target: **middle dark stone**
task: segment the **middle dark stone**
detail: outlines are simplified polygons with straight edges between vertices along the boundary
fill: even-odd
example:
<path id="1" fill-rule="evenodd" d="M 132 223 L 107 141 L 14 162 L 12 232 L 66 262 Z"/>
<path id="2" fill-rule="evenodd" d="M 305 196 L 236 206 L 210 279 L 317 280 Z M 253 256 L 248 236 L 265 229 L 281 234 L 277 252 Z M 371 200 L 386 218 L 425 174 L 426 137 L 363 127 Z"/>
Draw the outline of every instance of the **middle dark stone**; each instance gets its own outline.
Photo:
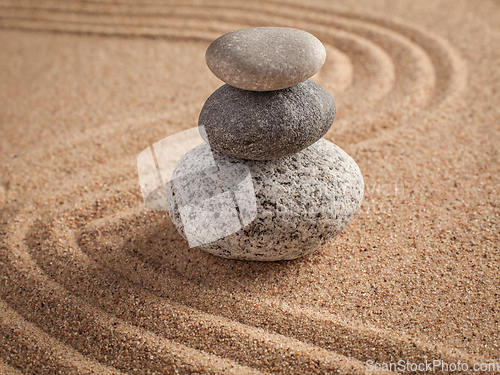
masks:
<path id="1" fill-rule="evenodd" d="M 260 160 L 273 160 L 294 154 L 313 144 L 323 136 L 329 129 L 334 121 L 336 110 L 333 98 L 322 86 L 312 81 L 308 80 L 294 86 L 280 90 L 261 92 L 242 90 L 226 84 L 217 89 L 206 101 L 200 114 L 198 123 L 201 137 L 215 150 L 225 154 L 245 159 Z"/>

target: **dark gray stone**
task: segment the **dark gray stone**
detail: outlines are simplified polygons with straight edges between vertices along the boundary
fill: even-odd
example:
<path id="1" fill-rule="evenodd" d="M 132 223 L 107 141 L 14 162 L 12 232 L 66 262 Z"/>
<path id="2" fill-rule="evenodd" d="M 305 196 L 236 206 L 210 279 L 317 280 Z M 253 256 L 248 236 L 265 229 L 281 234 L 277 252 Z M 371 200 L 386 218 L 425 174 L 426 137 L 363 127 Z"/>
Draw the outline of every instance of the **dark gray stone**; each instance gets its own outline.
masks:
<path id="1" fill-rule="evenodd" d="M 199 145 L 187 153 L 178 164 L 173 174 L 167 199 L 170 216 L 174 224 L 191 246 L 225 258 L 265 261 L 292 259 L 308 254 L 329 242 L 350 222 L 360 207 L 362 201 L 364 186 L 361 173 L 355 162 L 342 149 L 330 142 L 322 139 L 298 154 L 272 161 L 255 161 L 236 158 L 213 151 L 207 144 Z"/>
<path id="2" fill-rule="evenodd" d="M 326 51 L 322 43 L 314 36 L 304 31 L 290 28 L 272 27 L 257 27 L 237 30 L 224 35 L 215 40 L 206 51 L 206 62 L 213 74 L 229 85 L 245 90 L 262 91 L 277 90 L 292 86 L 304 81 L 314 75 L 324 64 L 326 57 Z"/>
<path id="3" fill-rule="evenodd" d="M 322 137 L 330 128 L 335 118 L 336 108 L 332 97 L 323 87 L 312 81 L 309 80 L 289 88 L 275 91 L 259 92 L 238 89 L 226 84 L 217 89 L 208 99 L 205 103 L 200 114 L 198 122 L 201 136 L 215 150 L 236 157 L 255 160 L 272 160 L 296 153 L 312 144 Z"/>

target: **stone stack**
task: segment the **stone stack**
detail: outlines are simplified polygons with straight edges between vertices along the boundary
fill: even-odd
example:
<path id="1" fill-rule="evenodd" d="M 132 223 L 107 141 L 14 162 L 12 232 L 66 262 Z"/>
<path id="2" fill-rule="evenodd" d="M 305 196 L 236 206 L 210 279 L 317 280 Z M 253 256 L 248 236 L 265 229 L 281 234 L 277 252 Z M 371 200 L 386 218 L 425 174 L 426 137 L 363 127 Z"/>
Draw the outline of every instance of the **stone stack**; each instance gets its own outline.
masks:
<path id="1" fill-rule="evenodd" d="M 203 107 L 199 119 L 199 132 L 205 142 L 185 154 L 177 165 L 168 188 L 167 203 L 172 222 L 192 246 L 225 258 L 267 261 L 293 259 L 307 254 L 331 241 L 352 219 L 361 205 L 364 187 L 361 173 L 355 162 L 340 148 L 322 137 L 331 127 L 336 111 L 333 99 L 323 87 L 308 79 L 320 69 L 326 59 L 326 51 L 320 41 L 307 32 L 288 28 L 263 27 L 238 30 L 222 36 L 212 43 L 206 53 L 207 65 L 216 76 L 226 83 L 210 96 Z"/>

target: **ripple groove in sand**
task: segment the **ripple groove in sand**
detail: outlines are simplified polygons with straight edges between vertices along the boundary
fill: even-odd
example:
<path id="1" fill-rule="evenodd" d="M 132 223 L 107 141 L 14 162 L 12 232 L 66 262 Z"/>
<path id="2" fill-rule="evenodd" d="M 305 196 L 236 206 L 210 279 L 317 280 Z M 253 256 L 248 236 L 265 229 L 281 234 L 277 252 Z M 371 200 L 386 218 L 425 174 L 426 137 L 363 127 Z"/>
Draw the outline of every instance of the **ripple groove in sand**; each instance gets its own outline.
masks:
<path id="1" fill-rule="evenodd" d="M 295 372 L 308 373 L 318 371 L 348 373 L 363 373 L 363 366 L 361 362 L 279 334 L 272 333 L 250 325 L 238 323 L 219 315 L 207 314 L 170 300 L 156 297 L 126 281 L 116 271 L 108 269 L 105 262 L 98 263 L 68 243 L 73 254 L 71 263 L 65 253 L 59 253 L 56 249 L 33 247 L 31 253 L 45 272 L 63 285 L 69 292 L 93 306 L 98 306 L 108 314 L 126 322 L 139 322 L 140 328 L 198 350 L 231 359 L 245 365 L 261 371 Z M 68 237 L 56 229 L 49 230 L 47 224 L 40 228 L 37 224 L 34 230 L 39 235 L 30 239 L 30 243 L 46 242 L 47 238 L 51 243 Z M 244 354 L 250 347 L 252 355 L 259 354 L 258 359 Z M 118 254 L 112 253 L 109 257 L 113 258 Z M 281 368 L 285 362 L 287 367 Z M 85 280 L 92 280 L 91 284 Z"/>
<path id="2" fill-rule="evenodd" d="M 60 342 L 20 316 L 5 303 L 0 300 L 0 328 L 3 338 L 9 340 L 4 342 L 4 348 L 8 346 L 10 350 L 15 349 L 21 355 L 15 356 L 18 361 L 27 361 L 18 363 L 15 366 L 22 368 L 28 363 L 35 361 L 39 367 L 44 369 L 45 372 L 50 371 L 54 374 L 61 370 L 68 374 L 75 373 L 104 374 L 102 375 L 121 374 L 117 369 L 106 367 L 97 362 L 91 362 L 77 351 L 70 347 L 62 344 Z M 3 356 L 15 357 L 10 352 L 4 352 Z"/>
<path id="3" fill-rule="evenodd" d="M 83 252 L 74 260 L 79 266 L 68 266 L 64 257 L 49 249 L 48 255 L 40 249 L 33 249 L 34 255 L 45 272 L 65 283 L 72 293 L 105 310 L 120 311 L 119 319 L 141 321 L 141 327 L 172 338 L 197 349 L 214 351 L 213 342 L 222 336 L 236 346 L 235 357 L 243 360 L 245 365 L 256 367 L 264 371 L 284 371 L 272 366 L 280 358 L 286 358 L 290 368 L 301 369 L 305 364 L 317 362 L 324 371 L 335 368 L 353 373 L 359 372 L 361 361 L 374 358 L 378 361 L 393 361 L 403 352 L 406 357 L 418 362 L 430 357 L 449 361 L 470 361 L 469 355 L 412 340 L 390 332 L 346 325 L 335 321 L 335 317 L 327 314 L 299 309 L 292 309 L 272 300 L 266 301 L 250 299 L 237 293 L 216 292 L 187 283 L 184 278 L 173 277 L 149 263 L 128 258 L 123 264 L 122 248 L 119 244 L 105 246 L 119 227 L 126 232 L 127 222 L 137 222 L 137 213 L 129 219 L 123 215 L 114 228 L 106 218 L 97 220 L 102 224 L 90 229 L 79 241 L 93 259 L 88 258 Z M 266 357 L 266 348 L 272 348 L 278 357 L 267 355 L 271 362 L 261 361 L 255 363 L 249 358 L 241 357 L 241 350 L 250 346 L 254 354 L 263 351 L 260 355 Z M 130 316 L 128 299 L 142 300 L 142 307 Z M 40 241 L 43 237 L 64 238 L 64 234 L 56 228 L 50 236 L 47 232 L 40 238 L 31 238 L 31 242 Z M 223 340 L 216 345 L 229 355 L 235 348 L 230 345 L 226 347 Z M 118 299 L 112 297 L 113 290 L 128 298 Z M 376 355 L 370 348 L 374 346 L 381 348 Z M 267 324 L 263 326 L 259 321 L 265 315 Z M 176 249 L 171 256 L 177 258 L 181 253 Z M 176 241 L 175 230 L 167 231 L 173 234 L 172 243 Z M 316 337 L 309 345 L 305 337 Z M 125 282 L 115 275 L 119 275 L 131 281 Z M 81 282 L 87 279 L 92 280 L 90 285 Z M 195 338 L 201 336 L 207 339 L 199 341 Z M 157 259 L 163 263 L 167 259 Z M 287 358 L 290 352 L 294 357 Z M 44 233 L 38 229 L 33 232 Z M 54 270 L 63 270 L 55 274 Z"/>
<path id="4" fill-rule="evenodd" d="M 56 3 L 64 9 L 46 7 L 36 8 L 52 17 L 54 13 L 70 14 L 80 23 L 73 27 L 67 22 L 63 22 L 66 26 L 59 30 L 57 25 L 49 22 L 47 27 L 63 32 L 77 32 L 79 27 L 86 33 L 97 27 L 100 34 L 105 35 L 107 26 L 111 35 L 189 38 L 200 39 L 207 38 L 207 32 L 215 33 L 211 21 L 217 21 L 219 33 L 230 31 L 239 23 L 240 27 L 274 24 L 293 27 L 302 27 L 312 32 L 321 24 L 328 29 L 333 30 L 337 28 L 357 38 L 361 37 L 372 43 L 371 52 L 376 54 L 381 47 L 389 54 L 388 67 L 394 62 L 396 67 L 395 82 L 380 76 L 380 81 L 387 83 L 392 90 L 384 90 L 385 84 L 370 92 L 367 87 L 357 88 L 355 84 L 345 103 L 339 103 L 345 110 L 353 106 L 356 113 L 362 112 L 357 124 L 351 113 L 349 124 L 338 118 L 336 133 L 345 138 L 350 143 L 375 136 L 379 130 L 392 128 L 409 119 L 424 104 L 429 103 L 432 107 L 438 104 L 453 91 L 444 89 L 452 80 L 464 82 L 464 79 L 456 79 L 454 72 L 460 72 L 461 68 L 449 69 L 460 64 L 455 54 L 441 41 L 418 30 L 383 20 L 355 15 L 336 14 L 328 10 L 288 4 L 259 3 L 259 6 L 236 6 L 232 3 L 218 2 L 214 5 L 193 7 L 183 4 L 150 4 L 138 6 L 131 4 L 99 4 L 92 2 L 86 2 L 75 5 Z M 358 102 L 368 93 L 378 93 L 381 98 L 389 91 L 383 104 L 376 107 L 376 112 L 368 119 Z M 392 69 L 378 68 L 363 76 L 363 69 L 355 69 L 354 81 L 361 79 L 366 84 L 372 78 Z M 191 29 L 192 25 L 185 25 L 182 29 L 169 27 L 165 29 L 164 18 L 171 22 L 179 18 L 185 23 L 196 19 L 196 30 Z M 113 25 L 112 18 L 118 15 L 132 17 L 128 25 Z M 397 120 L 393 114 L 395 107 L 404 108 L 405 118 Z M 99 25 L 92 24 L 89 17 L 101 17 L 103 21 Z M 359 65 L 364 60 L 355 55 L 349 56 L 354 63 Z M 136 19 L 148 19 L 148 27 L 142 26 Z M 347 54 L 356 50 L 347 42 Z M 380 98 L 374 97 L 370 100 L 373 106 Z M 367 128 L 372 128 L 367 137 L 363 135 Z M 228 21 L 231 27 L 219 27 Z M 336 46 L 335 36 L 333 41 L 324 41 Z M 135 31 L 126 33 L 127 27 Z M 25 11 L 18 6 L 15 11 Z M 406 63 L 400 63 L 402 55 Z M 198 26 L 198 21 L 206 26 Z M 129 16 L 133 11 L 135 16 Z M 371 87 L 377 87 L 376 83 Z"/>
<path id="5" fill-rule="evenodd" d="M 58 284 L 43 275 L 27 278 L 25 270 L 10 268 L 9 277 L 17 287 L 2 297 L 15 309 L 16 313 L 28 319 L 53 338 L 77 350 L 86 357 L 92 359 L 92 366 L 99 367 L 113 366 L 126 372 L 147 369 L 161 373 L 167 373 L 179 368 L 189 372 L 201 371 L 209 374 L 229 373 L 242 374 L 259 372 L 239 365 L 231 361 L 190 348 L 160 337 L 151 332 L 126 323 L 120 319 L 88 305 L 83 299 L 76 298 Z M 32 270 L 37 269 L 36 265 L 29 266 L 29 262 L 24 262 Z M 12 314 L 7 318 L 12 320 Z M 28 305 L 25 301 L 32 301 Z"/>
<path id="6" fill-rule="evenodd" d="M 326 33 L 323 41 L 330 52 L 335 51 L 341 46 L 352 55 L 350 60 L 356 63 L 356 83 L 352 91 L 358 95 L 355 99 L 357 110 L 369 97 L 373 101 L 381 98 L 390 90 L 394 77 L 392 63 L 382 49 L 369 41 L 341 31 L 331 32 L 332 28 L 326 28 Z M 272 21 L 268 21 L 267 17 L 262 17 L 262 12 L 251 12 L 251 15 L 243 16 L 238 13 L 234 15 L 221 8 L 214 14 L 208 16 L 204 13 L 198 11 L 188 15 L 182 13 L 181 23 L 175 27 L 176 18 L 171 14 L 165 15 L 167 21 L 160 24 L 153 22 L 153 25 L 130 23 L 128 32 L 124 32 L 122 36 L 140 36 L 174 38 L 181 38 L 188 41 L 199 40 L 209 42 L 223 33 L 242 27 L 263 25 Z M 93 19 L 73 21 L 67 21 L 64 13 L 59 17 L 42 17 L 23 20 L 23 27 L 35 27 L 60 32 L 75 32 L 88 33 L 97 28 L 104 36 L 107 28 L 111 36 L 119 35 L 126 26 L 122 24 L 97 22 Z M 321 80 L 327 89 L 331 89 L 331 81 L 327 78 L 334 78 L 334 81 L 340 81 L 339 88 L 341 93 L 353 79 L 351 69 L 341 69 L 347 64 L 342 52 L 338 51 L 329 57 L 329 61 L 338 61 L 341 67 L 339 72 L 348 73 L 337 78 L 335 70 L 328 74 L 328 67 L 333 65 L 327 61 L 326 65 L 319 74 L 326 79 Z M 274 23 L 283 26 L 293 27 L 294 23 L 286 18 L 274 16 Z M 200 22 L 206 23 L 216 19 L 218 27 L 218 33 L 206 27 L 200 26 Z M 185 23 L 192 20 L 196 23 L 192 25 Z M 307 25 L 302 25 L 307 27 L 309 31 L 316 32 Z M 336 49 L 332 48 L 329 44 L 336 44 Z"/>

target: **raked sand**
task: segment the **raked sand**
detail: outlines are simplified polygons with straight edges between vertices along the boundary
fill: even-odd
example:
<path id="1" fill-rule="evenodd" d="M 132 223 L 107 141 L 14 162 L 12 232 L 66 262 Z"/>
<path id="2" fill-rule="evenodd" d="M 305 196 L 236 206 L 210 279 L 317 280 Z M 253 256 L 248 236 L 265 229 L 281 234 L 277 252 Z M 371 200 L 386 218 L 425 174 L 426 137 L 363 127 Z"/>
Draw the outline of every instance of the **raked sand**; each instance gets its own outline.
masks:
<path id="1" fill-rule="evenodd" d="M 500 361 L 500 5 L 497 0 L 376 0 L 308 0 L 283 2 L 199 1 L 92 2 L 1 0 L 0 9 L 0 374 L 297 373 L 363 373 L 371 363 L 442 361 L 469 365 Z M 359 214 L 339 237 L 307 258 L 287 262 L 261 263 L 226 260 L 189 248 L 164 212 L 148 210 L 142 202 L 136 168 L 137 155 L 155 141 L 195 126 L 204 101 L 221 83 L 205 66 L 204 53 L 210 42 L 225 32 L 249 26 L 283 26 L 303 29 L 317 36 L 327 47 L 327 62 L 313 79 L 333 94 L 338 110 L 336 122 L 325 137 L 342 147 L 359 165 L 365 180 L 365 198 Z"/>

